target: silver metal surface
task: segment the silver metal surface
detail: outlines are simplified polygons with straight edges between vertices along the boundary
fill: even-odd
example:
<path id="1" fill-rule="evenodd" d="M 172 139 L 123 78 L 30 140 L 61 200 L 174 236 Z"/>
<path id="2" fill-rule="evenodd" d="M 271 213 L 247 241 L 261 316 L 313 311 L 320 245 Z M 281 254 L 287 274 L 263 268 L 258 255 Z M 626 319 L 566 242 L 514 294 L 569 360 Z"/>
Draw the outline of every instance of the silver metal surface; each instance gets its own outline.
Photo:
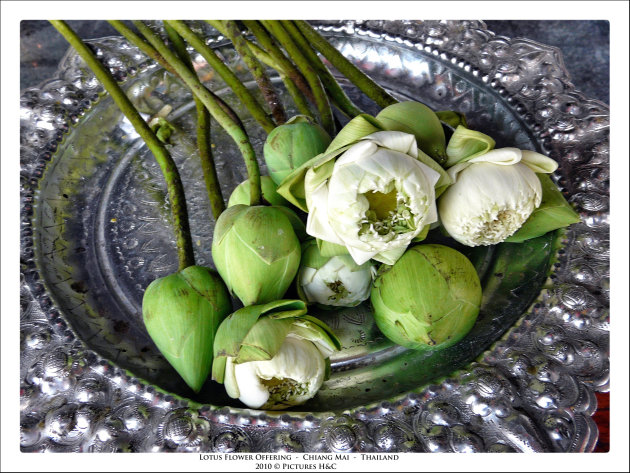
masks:
<path id="1" fill-rule="evenodd" d="M 70 52 L 60 64 L 58 76 L 23 94 L 21 124 L 22 243 L 21 250 L 21 446 L 23 451 L 339 451 L 591 451 L 598 437 L 591 416 L 597 407 L 593 392 L 608 390 L 609 222 L 608 107 L 574 91 L 557 49 L 534 42 L 495 37 L 481 22 L 342 22 L 317 23 L 333 45 L 398 97 L 420 100 L 435 108 L 463 111 L 474 127 L 495 137 L 498 147 L 510 145 L 544 152 L 560 163 L 556 181 L 582 217 L 581 223 L 525 245 L 502 245 L 469 255 L 484 277 L 484 301 L 479 322 L 469 336 L 444 357 L 426 357 L 390 344 L 375 328 L 367 304 L 348 311 L 315 314 L 327 321 L 341 338 L 344 349 L 333 361 L 333 375 L 317 396 L 299 412 L 260 412 L 243 408 L 211 382 L 196 396 L 185 387 L 146 335 L 140 315 L 141 294 L 148 283 L 177 269 L 165 189 L 156 163 L 77 55 Z M 182 137 L 195 128 L 188 91 L 120 38 L 106 38 L 91 42 L 106 65 L 125 86 L 138 108 L 149 117 L 167 104 L 175 109 L 169 117 L 183 132 L 172 148 L 185 184 L 197 263 L 209 266 L 213 223 L 192 141 Z M 230 139 L 214 127 L 215 156 L 225 197 L 246 175 Z M 242 107 L 199 57 L 194 58 L 201 77 L 244 117 Z M 214 36 L 210 41 L 245 81 L 250 80 L 228 43 Z M 252 120 L 244 120 L 259 157 L 265 134 Z M 376 112 L 373 104 L 342 80 L 350 96 L 368 112 Z"/>

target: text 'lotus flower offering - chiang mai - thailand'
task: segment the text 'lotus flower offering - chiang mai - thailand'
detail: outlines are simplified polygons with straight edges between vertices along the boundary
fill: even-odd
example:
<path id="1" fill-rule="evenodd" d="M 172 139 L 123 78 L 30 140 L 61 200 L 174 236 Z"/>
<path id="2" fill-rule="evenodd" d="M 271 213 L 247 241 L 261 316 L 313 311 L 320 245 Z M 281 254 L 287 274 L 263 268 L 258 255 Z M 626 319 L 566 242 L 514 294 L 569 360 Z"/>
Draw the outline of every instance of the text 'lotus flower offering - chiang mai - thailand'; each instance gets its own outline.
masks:
<path id="1" fill-rule="evenodd" d="M 331 356 L 345 348 L 333 327 L 315 316 L 323 309 L 329 322 L 348 308 L 365 307 L 369 326 L 373 322 L 389 343 L 417 353 L 439 353 L 462 341 L 476 324 L 485 293 L 477 269 L 464 254 L 466 247 L 519 244 L 580 221 L 550 177 L 558 164 L 541 153 L 509 146 L 496 149 L 493 137 L 475 130 L 459 110 L 436 111 L 419 101 L 397 99 L 341 55 L 305 21 L 207 21 L 230 41 L 259 90 L 253 94 L 197 31 L 181 20 L 164 20 L 159 31 L 140 21 L 134 21 L 135 30 L 120 20 L 110 22 L 131 43 L 153 59 L 190 92 L 197 116 L 195 140 L 202 171 L 197 179 L 207 191 L 214 221 L 211 251 L 213 269 L 196 265 L 183 185 L 170 151 L 182 129 L 170 125 L 168 112 L 147 123 L 96 56 L 63 21 L 51 21 L 83 58 L 158 161 L 166 186 L 180 269 L 146 286 L 142 303 L 143 325 L 158 349 L 195 394 L 211 379 L 217 382 L 207 385 L 253 409 L 286 410 L 303 404 L 317 396 L 331 374 Z M 226 207 L 212 153 L 210 123 L 232 140 L 221 145 L 236 147 L 243 158 L 248 177 L 232 191 Z M 242 121 L 230 104 L 202 82 L 189 53 L 195 49 L 232 92 L 239 106 L 266 135 L 262 155 L 257 155 Z M 352 101 L 329 70 L 328 63 L 378 107 L 378 114 L 367 114 Z M 281 85 L 293 101 L 290 107 L 281 101 L 275 88 Z M 278 84 L 269 79 L 267 67 L 278 73 Z M 268 176 L 261 174 L 259 163 L 264 163 Z"/>

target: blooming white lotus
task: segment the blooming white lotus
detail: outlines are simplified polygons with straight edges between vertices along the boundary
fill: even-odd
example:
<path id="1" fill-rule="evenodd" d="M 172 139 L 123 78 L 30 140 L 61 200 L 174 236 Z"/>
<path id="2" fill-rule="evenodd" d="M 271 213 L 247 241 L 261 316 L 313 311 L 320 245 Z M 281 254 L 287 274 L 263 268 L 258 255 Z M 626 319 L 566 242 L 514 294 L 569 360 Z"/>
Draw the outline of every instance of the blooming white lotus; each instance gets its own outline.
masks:
<path id="1" fill-rule="evenodd" d="M 304 245 L 300 267 L 298 271 L 298 291 L 301 298 L 311 303 L 317 303 L 325 306 L 346 307 L 356 306 L 369 297 L 372 283 L 375 273 L 374 265 L 369 261 L 361 265 L 357 265 L 349 255 L 341 255 L 329 257 L 323 256 L 314 240 Z"/>
<path id="2" fill-rule="evenodd" d="M 283 409 L 303 403 L 315 395 L 325 379 L 328 356 L 341 347 L 340 342 L 328 326 L 321 321 L 308 315 L 306 303 L 300 300 L 279 300 L 266 304 L 243 307 L 226 318 L 219 327 L 215 338 L 213 354 L 212 379 L 223 384 L 229 396 L 240 400 L 249 407 L 259 409 Z"/>
<path id="3" fill-rule="evenodd" d="M 269 360 L 253 361 L 234 365 L 232 357 L 227 358 L 224 384 L 227 394 L 233 398 L 237 398 L 249 407 L 259 409 L 282 409 L 301 404 L 314 396 L 322 385 L 324 379 L 326 367 L 325 358 L 313 342 L 288 335 L 273 358 Z"/>
<path id="4" fill-rule="evenodd" d="M 453 183 L 442 195 L 438 202 L 440 220 L 449 235 L 461 243 L 468 246 L 493 245 L 504 241 L 518 230 L 541 203 L 542 195 L 541 181 L 535 173 L 551 173 L 557 169 L 557 162 L 539 153 L 515 148 L 493 149 L 467 161 L 456 164 L 447 171 Z"/>
<path id="5" fill-rule="evenodd" d="M 322 180 L 312 168 L 307 171 L 304 178 L 304 193 L 308 210 L 307 233 L 321 240 L 345 247 L 357 264 L 363 264 L 371 258 L 392 265 L 403 253 L 412 240 L 429 225 L 437 221 L 435 185 L 440 178 L 440 174 L 419 160 L 416 139 L 412 134 L 394 131 L 379 131 L 364 137 L 350 147 L 335 161 L 330 178 Z"/>

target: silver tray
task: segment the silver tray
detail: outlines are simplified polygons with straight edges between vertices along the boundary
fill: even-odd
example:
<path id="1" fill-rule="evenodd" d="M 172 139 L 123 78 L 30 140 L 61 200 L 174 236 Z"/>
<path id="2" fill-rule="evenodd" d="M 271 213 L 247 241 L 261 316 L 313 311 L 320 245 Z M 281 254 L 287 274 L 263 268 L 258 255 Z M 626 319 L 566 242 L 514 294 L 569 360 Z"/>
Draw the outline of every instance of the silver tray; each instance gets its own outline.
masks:
<path id="1" fill-rule="evenodd" d="M 508 244 L 469 252 L 484 282 L 484 301 L 478 324 L 464 340 L 441 356 L 423 355 L 392 345 L 374 327 L 367 304 L 351 310 L 315 314 L 325 319 L 341 338 L 344 348 L 332 361 L 333 374 L 315 398 L 298 411 L 268 412 L 245 409 L 210 381 L 197 396 L 188 390 L 148 338 L 140 316 L 141 293 L 150 281 L 177 269 L 164 185 L 154 160 L 78 56 L 70 50 L 59 66 L 57 77 L 25 92 L 21 99 L 21 449 L 25 452 L 59 451 L 300 452 L 430 452 L 592 451 L 599 435 L 591 416 L 597 407 L 594 392 L 609 390 L 609 219 L 609 108 L 574 91 L 557 49 L 528 40 L 497 37 L 480 22 L 339 21 L 314 22 L 337 48 L 399 98 L 418 99 L 437 109 L 464 111 L 473 127 L 494 135 L 498 145 L 540 150 L 561 163 L 554 179 L 583 218 L 581 223 L 521 245 Z M 99 56 L 122 83 L 140 110 L 150 116 L 168 102 L 176 125 L 185 131 L 194 129 L 191 98 L 183 86 L 121 39 L 114 37 L 90 41 Z M 210 248 L 213 224 L 192 142 L 182 139 L 172 148 L 185 184 L 198 265 L 211 265 Z M 215 156 L 225 197 L 245 177 L 245 170 L 229 139 L 214 127 Z M 239 104 L 199 56 L 194 58 L 201 77 L 243 116 Z M 209 43 L 255 88 L 230 45 L 208 28 Z M 243 120 L 259 156 L 265 134 L 252 120 Z M 377 111 L 372 103 L 340 78 L 349 95 L 369 113 Z"/>

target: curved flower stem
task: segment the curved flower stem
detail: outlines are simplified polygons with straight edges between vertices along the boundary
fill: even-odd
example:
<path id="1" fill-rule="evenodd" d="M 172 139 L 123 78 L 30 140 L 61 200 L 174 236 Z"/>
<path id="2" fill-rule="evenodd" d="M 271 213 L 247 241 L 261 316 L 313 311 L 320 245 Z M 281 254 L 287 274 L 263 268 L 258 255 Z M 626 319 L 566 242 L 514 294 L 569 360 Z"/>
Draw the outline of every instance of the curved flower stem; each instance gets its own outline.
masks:
<path id="1" fill-rule="evenodd" d="M 113 20 L 111 21 L 107 21 L 132 44 L 137 47 L 149 57 L 154 60 L 166 70 L 174 75 L 179 76 L 175 70 L 157 51 L 152 45 L 148 43 L 122 22 Z M 211 91 L 209 91 L 215 98 L 215 99 L 224 110 L 227 113 L 232 117 L 232 119 L 242 125 L 240 119 L 232 109 L 219 97 Z"/>
<path id="2" fill-rule="evenodd" d="M 261 64 L 251 51 L 242 35 L 240 30 L 234 21 L 224 20 L 207 20 L 208 23 L 220 31 L 229 39 L 256 81 L 265 101 L 269 107 L 276 124 L 280 125 L 286 122 L 286 114 L 279 98 L 270 80 Z"/>
<path id="3" fill-rule="evenodd" d="M 295 24 L 310 44 L 327 58 L 333 66 L 353 83 L 370 98 L 383 108 L 398 102 L 398 101 L 377 84 L 347 59 L 335 48 L 331 45 L 315 30 L 305 21 L 296 19 Z"/>
<path id="4" fill-rule="evenodd" d="M 350 118 L 353 118 L 358 115 L 364 113 L 349 98 L 316 53 L 297 27 L 292 21 L 281 20 L 281 22 L 287 31 L 298 45 L 303 53 L 316 70 L 322 82 L 329 93 L 333 101 L 342 112 Z"/>
<path id="5" fill-rule="evenodd" d="M 254 119 L 260 124 L 267 133 L 270 133 L 276 126 L 248 89 L 243 84 L 238 78 L 223 62 L 206 43 L 183 22 L 178 20 L 165 20 L 165 22 L 171 25 L 192 47 L 198 51 L 215 71 L 219 74 L 249 111 Z"/>
<path id="6" fill-rule="evenodd" d="M 334 136 L 335 130 L 332 111 L 326 93 L 320 80 L 316 72 L 302 53 L 299 48 L 286 31 L 279 21 L 262 20 L 262 23 L 265 27 L 276 39 L 284 48 L 300 70 L 306 79 L 314 95 L 322 126 L 331 136 Z"/>
<path id="7" fill-rule="evenodd" d="M 176 166 L 170 154 L 156 136 L 109 72 L 99 61 L 94 54 L 72 29 L 64 21 L 52 20 L 50 22 L 78 53 L 86 63 L 140 136 L 145 142 L 155 157 L 165 178 L 174 222 L 180 270 L 195 264 L 192 240 L 190 233 L 184 189 Z"/>
<path id="8" fill-rule="evenodd" d="M 190 89 L 203 103 L 216 121 L 222 126 L 235 142 L 243 157 L 247 169 L 250 186 L 250 205 L 259 205 L 261 201 L 261 195 L 260 172 L 258 162 L 254 150 L 244 129 L 227 114 L 219 105 L 213 96 L 205 87 L 195 73 L 189 70 L 185 63 L 180 60 L 148 26 L 141 22 L 134 22 L 137 28 L 168 62 L 174 67 L 178 74 Z"/>
<path id="9" fill-rule="evenodd" d="M 315 103 L 315 99 L 313 93 L 304 77 L 300 72 L 286 56 L 269 35 L 263 26 L 258 21 L 244 20 L 243 23 L 254 35 L 261 45 L 277 63 L 288 77 L 294 82 L 296 86 L 311 102 Z"/>
<path id="10" fill-rule="evenodd" d="M 113 27 L 121 34 L 132 44 L 139 48 L 144 53 L 159 64 L 166 70 L 171 73 L 176 75 L 175 71 L 153 47 L 139 36 L 131 29 L 125 25 L 122 21 L 116 20 L 108 20 L 108 23 Z"/>
<path id="11" fill-rule="evenodd" d="M 209 113 L 202 101 L 197 96 L 193 95 L 196 108 L 197 116 L 196 130 L 198 151 L 207 192 L 215 222 L 225 209 L 225 203 L 221 191 L 211 150 L 210 137 L 210 118 Z M 176 53 L 192 72 L 195 72 L 193 65 L 183 40 L 175 30 L 167 24 L 164 25 L 165 30 L 174 48 Z"/>

